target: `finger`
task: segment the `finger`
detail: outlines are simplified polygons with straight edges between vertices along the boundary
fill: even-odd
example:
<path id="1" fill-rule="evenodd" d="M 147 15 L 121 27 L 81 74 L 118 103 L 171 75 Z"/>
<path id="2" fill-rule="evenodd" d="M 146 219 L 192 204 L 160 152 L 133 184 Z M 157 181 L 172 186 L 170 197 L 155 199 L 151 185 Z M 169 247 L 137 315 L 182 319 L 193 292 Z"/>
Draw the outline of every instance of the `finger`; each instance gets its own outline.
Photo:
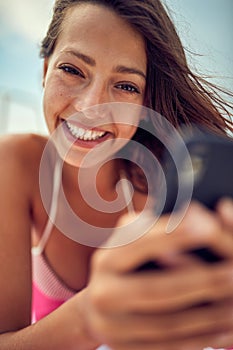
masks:
<path id="1" fill-rule="evenodd" d="M 233 200 L 230 198 L 222 198 L 218 203 L 216 209 L 223 223 L 227 228 L 233 232 Z"/>
<path id="2" fill-rule="evenodd" d="M 208 247 L 214 252 L 220 256 L 231 259 L 233 258 L 233 244 L 232 235 L 229 235 L 229 231 L 223 227 L 221 222 L 215 212 L 209 210 L 204 206 L 197 202 L 193 202 L 190 206 L 184 219 L 179 226 L 174 232 L 177 236 L 179 235 L 183 237 L 180 243 L 180 248 L 187 251 L 190 250 L 203 247 Z"/>
<path id="3" fill-rule="evenodd" d="M 145 257 L 153 256 L 157 249 L 159 251 L 161 250 L 155 248 L 156 241 L 155 240 L 160 237 L 164 240 L 164 235 L 167 219 L 161 218 L 155 225 L 151 233 L 146 233 L 136 240 L 124 245 L 117 247 L 112 248 L 98 249 L 92 258 L 92 266 L 97 270 L 101 270 L 105 271 L 109 270 L 123 273 L 133 269 L 136 265 L 142 261 L 144 261 Z M 139 226 L 143 227 L 145 222 L 153 221 L 153 217 L 151 220 L 150 214 L 145 213 L 143 217 L 138 221 L 135 222 L 135 216 L 129 215 L 124 215 L 121 219 L 119 225 L 123 225 L 127 226 L 127 229 L 133 231 L 137 228 L 138 231 Z M 114 232 L 113 235 L 118 234 L 118 232 Z M 164 247 L 166 244 L 164 241 Z"/>
<path id="4" fill-rule="evenodd" d="M 174 270 L 162 272 L 143 273 L 139 274 L 134 273 L 125 275 L 106 276 L 108 283 L 107 285 L 103 277 L 92 291 L 92 303 L 102 312 L 118 313 L 137 312 L 166 312 L 176 310 L 205 302 L 210 302 L 223 299 L 233 295 L 233 263 L 225 263 L 212 268 L 208 266 L 200 268 L 196 266 L 192 268 Z"/>
<path id="5" fill-rule="evenodd" d="M 218 333 L 226 332 L 230 329 L 233 329 L 233 313 L 229 312 L 229 308 L 233 309 L 233 300 L 229 299 L 219 303 L 185 310 L 179 312 L 163 314 L 129 314 L 119 315 L 118 317 L 109 315 L 107 319 L 104 316 L 102 319 L 98 320 L 99 332 L 107 335 L 105 341 L 146 342 L 162 342 L 179 340 L 191 337 L 201 337 L 206 334 L 210 335 L 214 335 Z"/>
<path id="6" fill-rule="evenodd" d="M 95 254 L 94 266 L 104 270 L 110 270 L 122 273 L 128 272 L 148 260 L 162 260 L 171 259 L 179 253 L 203 247 L 209 247 L 220 256 L 233 259 L 233 235 L 229 235 L 229 232 L 225 232 L 220 222 L 216 219 L 214 214 L 210 212 L 198 204 L 193 203 L 190 207 L 184 219 L 172 234 L 165 234 L 168 217 L 161 217 L 151 230 L 142 237 L 135 241 L 127 245 L 118 248 L 106 249 L 105 251 L 101 250 Z"/>

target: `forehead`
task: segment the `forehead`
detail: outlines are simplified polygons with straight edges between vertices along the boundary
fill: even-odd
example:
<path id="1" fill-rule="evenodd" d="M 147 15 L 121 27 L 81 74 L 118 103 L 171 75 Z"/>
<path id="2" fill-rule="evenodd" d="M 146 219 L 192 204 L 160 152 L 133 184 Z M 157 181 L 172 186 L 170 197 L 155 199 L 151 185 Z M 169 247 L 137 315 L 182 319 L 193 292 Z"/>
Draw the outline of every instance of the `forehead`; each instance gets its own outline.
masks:
<path id="1" fill-rule="evenodd" d="M 103 5 L 87 3 L 81 3 L 70 8 L 66 14 L 62 25 L 61 32 L 58 38 L 57 45 L 60 46 L 68 44 L 81 44 L 85 46 L 87 50 L 96 49 L 101 49 L 109 53 L 110 50 L 124 54 L 130 53 L 133 55 L 139 56 L 144 61 L 146 61 L 146 54 L 144 38 L 142 36 L 138 31 L 125 20 L 112 10 Z"/>

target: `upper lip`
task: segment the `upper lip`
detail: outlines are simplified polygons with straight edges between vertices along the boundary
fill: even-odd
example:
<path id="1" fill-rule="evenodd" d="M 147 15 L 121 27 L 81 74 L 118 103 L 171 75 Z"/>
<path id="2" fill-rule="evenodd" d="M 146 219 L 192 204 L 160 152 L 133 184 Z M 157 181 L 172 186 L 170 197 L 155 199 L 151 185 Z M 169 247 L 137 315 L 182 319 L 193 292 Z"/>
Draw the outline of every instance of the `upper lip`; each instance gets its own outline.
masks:
<path id="1" fill-rule="evenodd" d="M 90 130 L 100 132 L 106 132 L 104 133 L 108 132 L 111 133 L 110 131 L 106 130 L 96 127 L 89 126 L 81 123 L 74 120 L 70 120 L 69 118 L 65 119 L 66 118 L 60 118 L 62 122 L 67 122 L 79 128 L 85 129 L 86 130 Z"/>

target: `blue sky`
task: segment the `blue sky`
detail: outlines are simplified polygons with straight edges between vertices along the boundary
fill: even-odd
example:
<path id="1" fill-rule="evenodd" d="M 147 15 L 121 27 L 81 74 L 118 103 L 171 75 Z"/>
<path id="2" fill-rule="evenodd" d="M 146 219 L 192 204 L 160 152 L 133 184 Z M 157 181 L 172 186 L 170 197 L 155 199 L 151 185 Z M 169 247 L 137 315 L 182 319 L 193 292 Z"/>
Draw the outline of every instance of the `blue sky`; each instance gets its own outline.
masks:
<path id="1" fill-rule="evenodd" d="M 11 132 L 38 131 L 42 132 L 46 130 L 42 117 L 41 100 L 42 95 L 41 80 L 42 63 L 39 57 L 39 44 L 45 33 L 51 16 L 52 0 L 0 0 L 0 21 L 1 25 L 0 34 L 0 133 L 4 131 Z M 232 88 L 233 68 L 233 41 L 232 37 L 233 29 L 233 0 L 163 0 L 169 6 L 171 15 L 175 23 L 184 45 L 187 49 L 203 56 L 189 58 L 190 64 L 205 73 L 221 77 L 215 80 L 226 87 Z"/>

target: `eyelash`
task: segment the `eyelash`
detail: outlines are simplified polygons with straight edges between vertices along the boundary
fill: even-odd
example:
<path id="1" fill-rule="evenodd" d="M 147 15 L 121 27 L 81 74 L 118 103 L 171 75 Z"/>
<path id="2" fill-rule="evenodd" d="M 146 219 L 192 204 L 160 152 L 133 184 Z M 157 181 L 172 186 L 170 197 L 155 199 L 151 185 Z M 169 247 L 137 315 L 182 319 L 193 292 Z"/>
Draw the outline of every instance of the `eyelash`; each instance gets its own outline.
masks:
<path id="1" fill-rule="evenodd" d="M 128 93 L 135 94 L 139 94 L 140 92 L 134 85 L 127 83 L 116 84 L 116 88 L 124 91 Z M 62 65 L 58 67 L 60 69 L 66 73 L 72 75 L 80 76 L 80 77 L 84 78 L 84 74 L 78 69 L 68 65 Z"/>
<path id="2" fill-rule="evenodd" d="M 57 67 L 62 70 L 66 73 L 72 75 L 76 75 L 82 77 L 84 77 L 83 73 L 79 70 L 78 69 L 68 65 L 64 65 Z"/>
<path id="3" fill-rule="evenodd" d="M 138 89 L 135 86 L 128 83 L 123 83 L 119 84 L 116 86 L 117 88 L 127 92 L 130 93 L 135 93 L 139 94 L 140 93 Z"/>

